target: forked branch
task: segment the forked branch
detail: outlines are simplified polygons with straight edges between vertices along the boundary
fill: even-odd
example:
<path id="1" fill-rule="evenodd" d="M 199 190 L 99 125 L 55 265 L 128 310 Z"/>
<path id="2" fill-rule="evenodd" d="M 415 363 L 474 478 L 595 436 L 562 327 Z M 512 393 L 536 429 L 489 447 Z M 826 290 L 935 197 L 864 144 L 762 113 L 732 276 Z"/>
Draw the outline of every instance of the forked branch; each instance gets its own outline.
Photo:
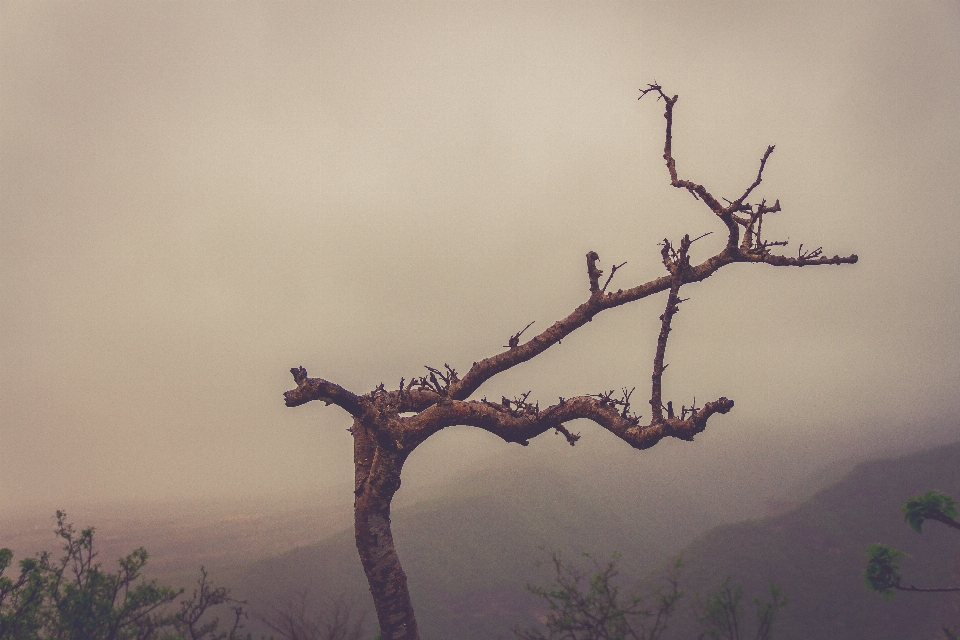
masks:
<path id="1" fill-rule="evenodd" d="M 763 239 L 763 217 L 781 211 L 781 202 L 752 204 L 747 200 L 762 183 L 763 173 L 775 147 L 768 146 L 760 160 L 756 176 L 735 200 L 726 200 L 726 207 L 704 185 L 679 177 L 672 148 L 674 110 L 678 96 L 668 96 L 656 82 L 641 91 L 641 98 L 651 92 L 664 101 L 665 134 L 663 154 L 672 186 L 683 189 L 706 204 L 728 229 L 727 244 L 720 252 L 693 266 L 688 252 L 693 241 L 685 235 L 678 249 L 665 240 L 661 251 L 667 274 L 628 289 L 606 291 L 614 275 L 625 263 L 612 265 L 606 281 L 601 284 L 600 256 L 592 250 L 586 255 L 589 298 L 565 317 L 523 343 L 520 338 L 533 323 L 510 337 L 505 351 L 473 363 L 468 372 L 460 378 L 449 366 L 445 371 L 429 368 L 426 376 L 416 377 L 393 392 L 380 387 L 367 396 L 358 396 L 327 380 L 307 378 L 302 368 L 292 370 L 298 387 L 285 393 L 288 407 L 315 400 L 338 405 L 356 418 L 369 419 L 371 428 L 390 431 L 390 441 L 415 443 L 455 419 L 501 434 L 508 440 L 520 442 L 576 418 L 590 419 L 625 437 L 632 444 L 647 442 L 652 432 L 684 438 L 702 427 L 711 413 L 728 411 L 733 402 L 724 398 L 700 407 L 683 407 L 679 418 L 675 417 L 672 402 L 662 403 L 662 378 L 665 368 L 664 355 L 672 319 L 682 301 L 678 295 L 682 285 L 703 281 L 724 266 L 737 262 L 765 263 L 774 266 L 805 266 L 856 263 L 857 255 L 826 257 L 820 248 L 804 252 L 802 246 L 795 257 L 773 254 L 771 249 L 788 243 Z M 504 413 L 495 403 L 466 402 L 487 380 L 533 358 L 592 320 L 598 313 L 663 291 L 668 291 L 667 303 L 662 317 L 652 378 L 650 425 L 640 428 L 637 418 L 603 395 L 569 398 L 552 407 L 532 412 L 517 404 Z M 398 417 L 405 412 L 421 413 L 411 417 Z M 428 415 L 437 420 L 428 428 Z M 649 435 L 638 440 L 640 431 Z"/>

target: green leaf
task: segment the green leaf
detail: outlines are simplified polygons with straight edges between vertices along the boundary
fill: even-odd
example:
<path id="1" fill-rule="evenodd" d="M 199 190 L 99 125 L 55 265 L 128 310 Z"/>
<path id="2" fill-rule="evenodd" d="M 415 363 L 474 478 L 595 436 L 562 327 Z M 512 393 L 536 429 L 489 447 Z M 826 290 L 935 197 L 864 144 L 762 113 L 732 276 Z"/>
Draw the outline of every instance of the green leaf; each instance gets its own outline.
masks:
<path id="1" fill-rule="evenodd" d="M 894 588 L 900 584 L 899 561 L 904 554 L 894 548 L 877 543 L 869 544 L 867 549 L 868 561 L 866 569 L 863 575 L 868 588 L 879 593 L 887 600 L 895 596 Z"/>
<path id="2" fill-rule="evenodd" d="M 931 490 L 908 500 L 901 508 L 905 520 L 916 532 L 921 533 L 924 521 L 928 519 L 942 520 L 955 518 L 958 514 L 955 501 L 951 497 L 936 490 Z"/>

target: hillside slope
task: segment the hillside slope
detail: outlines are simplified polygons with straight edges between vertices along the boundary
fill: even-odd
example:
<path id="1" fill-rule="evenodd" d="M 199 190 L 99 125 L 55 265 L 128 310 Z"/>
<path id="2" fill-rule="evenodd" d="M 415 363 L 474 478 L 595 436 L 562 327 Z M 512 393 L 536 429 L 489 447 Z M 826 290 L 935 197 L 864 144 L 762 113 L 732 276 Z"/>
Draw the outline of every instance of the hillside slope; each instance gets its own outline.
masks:
<path id="1" fill-rule="evenodd" d="M 424 638 L 492 639 L 507 634 L 515 624 L 530 624 L 539 605 L 526 591 L 526 584 L 549 579 L 549 573 L 536 567 L 537 560 L 547 560 L 552 550 L 608 556 L 616 550 L 624 554 L 626 570 L 637 576 L 650 571 L 662 557 L 675 551 L 710 524 L 700 508 L 665 489 L 633 498 L 634 509 L 622 510 L 623 496 L 608 496 L 605 484 L 586 482 L 545 466 L 521 467 L 511 465 L 475 476 L 462 484 L 454 494 L 405 509 L 398 509 L 393 518 L 395 539 L 405 567 Z M 218 578 L 263 611 L 271 603 L 282 603 L 304 588 L 320 598 L 346 592 L 372 607 L 350 530 L 319 543 L 230 572 Z"/>
<path id="2" fill-rule="evenodd" d="M 394 516 L 396 542 L 405 564 L 423 636 L 426 640 L 510 638 L 513 625 L 533 625 L 540 605 L 524 591 L 527 583 L 548 584 L 552 577 L 546 568 L 536 569 L 535 560 L 546 560 L 553 549 L 572 555 L 584 550 L 601 559 L 619 550 L 623 578 L 657 574 L 650 568 L 679 554 L 685 559 L 684 591 L 689 595 L 668 636 L 673 639 L 696 637 L 689 608 L 695 596 L 728 575 L 745 585 L 748 614 L 753 596 L 765 593 L 768 578 L 781 583 L 790 601 L 777 626 L 777 640 L 825 639 L 844 640 L 922 640 L 936 637 L 940 623 L 959 618 L 954 597 L 902 594 L 889 602 L 866 590 L 862 578 L 865 545 L 882 540 L 912 555 L 903 562 L 904 577 L 918 584 L 960 583 L 955 567 L 960 537 L 934 523 L 918 536 L 903 523 L 898 507 L 908 498 L 932 487 L 960 497 L 960 443 L 896 459 L 862 463 L 839 482 L 785 515 L 720 526 L 694 539 L 704 528 L 702 507 L 663 490 L 625 510 L 623 496 L 606 496 L 609 486 L 579 481 L 554 469 L 509 467 L 471 479 L 454 495 L 399 511 Z M 324 541 L 227 573 L 221 578 L 261 610 L 307 588 L 313 596 L 352 595 L 369 607 L 369 597 L 350 531 Z"/>
<path id="3" fill-rule="evenodd" d="M 908 498 L 934 488 L 960 499 L 960 442 L 896 459 L 862 463 L 835 486 L 823 490 L 798 508 L 779 516 L 718 527 L 694 541 L 681 552 L 687 568 L 683 586 L 690 595 L 705 590 L 727 575 L 745 586 L 747 610 L 752 619 L 752 596 L 766 594 L 768 579 L 781 584 L 789 601 L 776 627 L 777 640 L 829 639 L 834 640 L 926 640 L 943 637 L 939 627 L 960 622 L 960 598 L 955 594 L 900 593 L 890 602 L 867 590 L 862 577 L 866 559 L 863 551 L 870 542 L 883 542 L 910 554 L 901 563 L 904 581 L 919 586 L 960 586 L 960 534 L 935 522 L 926 525 L 921 536 L 905 525 L 899 508 Z M 695 637 L 691 623 L 678 619 L 674 637 Z"/>

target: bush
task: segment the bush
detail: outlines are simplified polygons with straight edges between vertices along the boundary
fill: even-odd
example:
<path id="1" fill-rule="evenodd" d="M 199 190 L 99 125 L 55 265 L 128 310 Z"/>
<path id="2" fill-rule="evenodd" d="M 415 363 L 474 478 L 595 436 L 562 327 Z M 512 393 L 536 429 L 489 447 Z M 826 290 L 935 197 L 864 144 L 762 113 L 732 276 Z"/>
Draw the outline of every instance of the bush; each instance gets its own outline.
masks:
<path id="1" fill-rule="evenodd" d="M 142 547 L 119 559 L 117 571 L 109 572 L 98 562 L 94 544 L 94 528 L 88 528 L 78 532 L 68 523 L 64 512 L 57 510 L 55 534 L 62 540 L 64 555 L 55 562 L 46 551 L 21 561 L 19 574 L 15 579 L 4 575 L 12 561 L 13 553 L 8 549 L 0 549 L 0 640 L 239 640 L 245 614 L 242 603 L 230 597 L 228 589 L 210 586 L 204 567 L 192 597 L 181 599 L 185 589 L 176 590 L 145 579 L 142 573 L 149 554 Z M 209 615 L 213 608 L 225 604 L 232 607 L 232 624 L 221 631 L 219 618 Z"/>

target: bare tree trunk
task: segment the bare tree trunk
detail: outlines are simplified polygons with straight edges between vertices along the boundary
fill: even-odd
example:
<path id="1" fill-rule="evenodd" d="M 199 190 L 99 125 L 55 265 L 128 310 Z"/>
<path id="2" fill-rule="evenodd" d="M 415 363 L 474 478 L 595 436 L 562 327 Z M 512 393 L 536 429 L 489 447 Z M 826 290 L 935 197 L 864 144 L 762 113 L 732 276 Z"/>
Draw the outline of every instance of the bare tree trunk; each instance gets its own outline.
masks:
<path id="1" fill-rule="evenodd" d="M 400 475 L 406 455 L 380 446 L 372 431 L 363 426 L 359 419 L 353 425 L 355 468 L 355 532 L 356 544 L 374 601 L 383 640 L 419 640 L 417 624 L 407 585 L 407 581 L 394 544 L 390 524 L 390 510 L 392 499 L 400 485 Z"/>

